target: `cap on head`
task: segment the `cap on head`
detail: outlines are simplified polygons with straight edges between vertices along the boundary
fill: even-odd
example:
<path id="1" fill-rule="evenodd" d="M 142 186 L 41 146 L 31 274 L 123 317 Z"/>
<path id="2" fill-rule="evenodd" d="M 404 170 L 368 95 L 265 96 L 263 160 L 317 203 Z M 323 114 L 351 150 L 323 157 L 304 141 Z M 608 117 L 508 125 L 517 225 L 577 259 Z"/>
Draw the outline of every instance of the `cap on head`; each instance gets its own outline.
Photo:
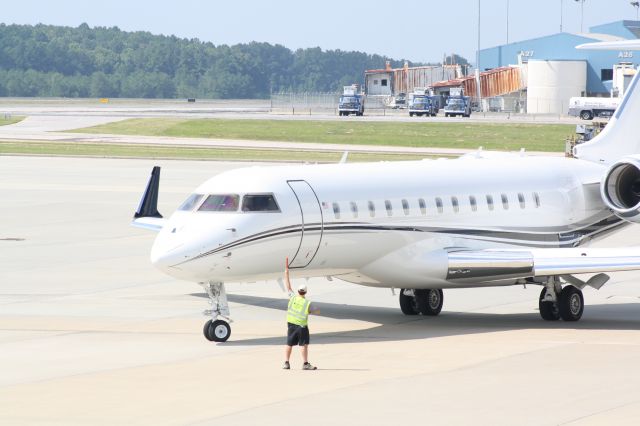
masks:
<path id="1" fill-rule="evenodd" d="M 298 286 L 298 293 L 305 293 L 307 292 L 307 288 L 306 284 L 302 284 Z"/>

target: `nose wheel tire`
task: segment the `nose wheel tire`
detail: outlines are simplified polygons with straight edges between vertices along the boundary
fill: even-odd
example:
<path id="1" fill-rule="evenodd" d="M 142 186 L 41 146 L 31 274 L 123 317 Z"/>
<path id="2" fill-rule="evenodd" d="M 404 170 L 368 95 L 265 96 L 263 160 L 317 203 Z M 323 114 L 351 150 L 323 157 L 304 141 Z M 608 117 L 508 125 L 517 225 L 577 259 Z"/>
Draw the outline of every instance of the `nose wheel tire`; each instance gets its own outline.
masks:
<path id="1" fill-rule="evenodd" d="M 582 291 L 575 287 L 570 285 L 563 288 L 559 296 L 558 306 L 560 317 L 565 321 L 578 321 L 582 316 L 584 309 L 584 300 Z"/>
<path id="2" fill-rule="evenodd" d="M 415 290 L 416 298 L 416 304 L 419 312 L 426 316 L 436 316 L 441 312 L 443 304 L 443 293 L 441 289 L 429 289 L 425 290 Z"/>
<path id="3" fill-rule="evenodd" d="M 541 316 L 544 320 L 551 321 L 555 321 L 560 319 L 560 315 L 557 303 L 549 301 L 545 301 L 545 297 L 547 293 L 547 288 L 543 288 L 540 294 L 539 301 L 539 311 Z"/>
<path id="4" fill-rule="evenodd" d="M 231 332 L 230 325 L 226 321 L 222 320 L 216 320 L 214 321 L 210 320 L 205 323 L 203 330 L 203 333 L 206 339 L 210 341 L 219 342 L 223 342 L 227 341 L 230 336 Z"/>

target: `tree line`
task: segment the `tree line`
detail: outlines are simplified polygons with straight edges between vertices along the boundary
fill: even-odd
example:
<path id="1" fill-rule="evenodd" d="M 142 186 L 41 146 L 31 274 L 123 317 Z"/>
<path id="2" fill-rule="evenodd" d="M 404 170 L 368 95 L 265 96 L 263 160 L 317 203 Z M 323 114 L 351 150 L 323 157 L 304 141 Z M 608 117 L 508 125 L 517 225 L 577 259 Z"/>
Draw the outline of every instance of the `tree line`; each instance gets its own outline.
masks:
<path id="1" fill-rule="evenodd" d="M 267 98 L 273 92 L 332 92 L 355 82 L 362 83 L 364 70 L 384 67 L 387 60 L 395 67 L 401 67 L 405 60 L 395 60 L 384 56 L 359 52 L 313 48 L 300 49 L 293 51 L 281 45 L 255 42 L 230 46 L 172 36 L 154 35 L 148 32 L 125 32 L 116 27 L 90 27 L 85 23 L 76 28 L 47 25 L 12 25 L 0 24 L 0 96 L 43 97 L 199 98 Z"/>

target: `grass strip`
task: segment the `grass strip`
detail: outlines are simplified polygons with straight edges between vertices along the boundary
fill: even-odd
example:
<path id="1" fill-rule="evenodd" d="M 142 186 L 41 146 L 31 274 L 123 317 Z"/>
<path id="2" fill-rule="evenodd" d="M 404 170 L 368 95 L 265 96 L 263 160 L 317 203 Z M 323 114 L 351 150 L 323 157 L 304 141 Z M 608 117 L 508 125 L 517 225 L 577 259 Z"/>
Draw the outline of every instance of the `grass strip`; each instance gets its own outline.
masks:
<path id="1" fill-rule="evenodd" d="M 0 154 L 28 155 L 76 156 L 99 157 L 175 159 L 237 161 L 289 161 L 312 162 L 338 162 L 342 156 L 342 152 L 333 152 L 298 150 L 299 151 L 279 150 L 207 148 L 158 145 L 74 143 L 64 142 L 10 141 L 0 141 Z M 349 153 L 348 162 L 403 160 L 416 160 L 428 157 L 424 155 L 381 153 L 355 153 Z"/>
<path id="2" fill-rule="evenodd" d="M 0 126 L 8 125 L 17 123 L 21 121 L 26 117 L 22 116 L 13 116 L 9 114 L 2 114 L 4 115 L 0 115 Z"/>
<path id="3" fill-rule="evenodd" d="M 136 135 L 274 141 L 301 142 L 387 146 L 452 148 L 475 149 L 482 145 L 485 149 L 516 151 L 523 147 L 529 151 L 563 152 L 565 138 L 575 132 L 575 126 L 563 124 L 543 124 L 455 122 L 449 123 L 436 122 L 418 118 L 415 122 L 392 122 L 348 121 L 282 120 L 222 119 L 138 118 L 73 130 L 80 133 Z"/>

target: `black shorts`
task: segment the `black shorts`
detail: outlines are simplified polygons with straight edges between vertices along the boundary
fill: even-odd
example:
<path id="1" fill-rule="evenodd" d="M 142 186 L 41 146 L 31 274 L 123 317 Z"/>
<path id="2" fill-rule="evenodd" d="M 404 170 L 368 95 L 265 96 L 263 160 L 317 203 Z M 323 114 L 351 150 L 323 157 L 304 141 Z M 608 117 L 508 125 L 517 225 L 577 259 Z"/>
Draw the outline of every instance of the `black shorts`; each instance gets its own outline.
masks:
<path id="1" fill-rule="evenodd" d="M 297 345 L 302 346 L 310 344 L 310 338 L 309 329 L 306 325 L 305 327 L 290 323 L 288 323 L 287 346 L 293 346 Z"/>

